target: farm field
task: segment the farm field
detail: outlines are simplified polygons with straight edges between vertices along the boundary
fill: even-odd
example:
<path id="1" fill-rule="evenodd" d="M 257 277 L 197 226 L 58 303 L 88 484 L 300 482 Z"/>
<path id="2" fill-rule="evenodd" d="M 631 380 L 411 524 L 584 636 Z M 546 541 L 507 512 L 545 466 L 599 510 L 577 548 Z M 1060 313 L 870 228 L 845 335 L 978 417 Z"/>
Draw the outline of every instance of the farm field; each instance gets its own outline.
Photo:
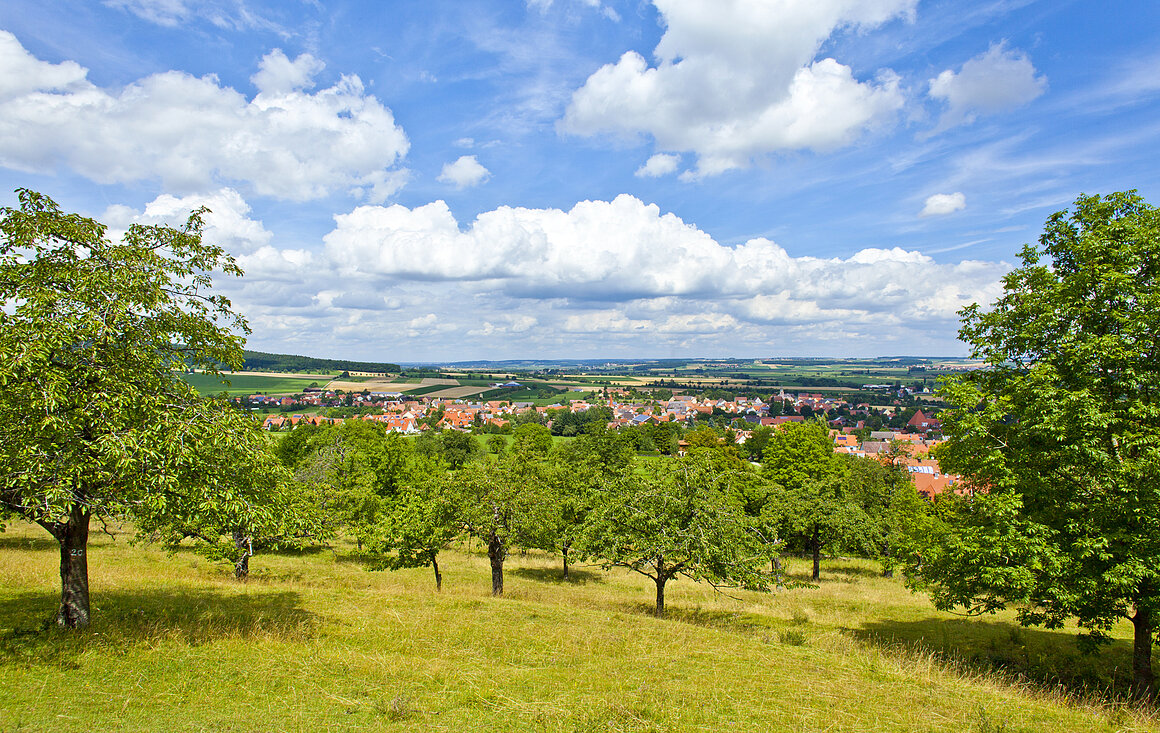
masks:
<path id="1" fill-rule="evenodd" d="M 239 372 L 226 374 L 223 378 L 229 381 L 228 387 L 218 376 L 202 373 L 182 374 L 181 378 L 203 394 L 218 394 L 224 391 L 231 395 L 237 395 L 258 393 L 269 394 L 288 394 L 300 392 L 309 385 L 324 386 L 332 379 L 328 375 L 301 375 Z"/>
<path id="2" fill-rule="evenodd" d="M 862 560 L 827 560 L 820 588 L 723 595 L 684 580 L 670 584 L 668 618 L 651 617 L 652 585 L 641 577 L 578 566 L 564 583 L 555 558 L 513 552 L 507 564 L 506 597 L 491 598 L 487 558 L 478 547 L 443 554 L 444 592 L 436 593 L 429 569 L 368 573 L 341 544 L 334 550 L 254 557 L 250 582 L 236 583 L 227 569 L 186 551 L 173 554 L 95 533 L 89 551 L 95 622 L 81 633 L 41 628 L 58 601 L 57 547 L 40 528 L 15 523 L 0 538 L 0 730 L 152 730 L 623 731 L 745 730 L 828 731 L 1156 731 L 1156 717 L 1128 707 L 1096 704 L 1020 678 L 1113 683 L 1113 670 L 1128 667 L 1128 628 L 1116 627 L 1114 647 L 1093 658 L 1079 655 L 1071 632 L 1020 629 L 1005 615 L 972 621 L 940 613 Z"/>

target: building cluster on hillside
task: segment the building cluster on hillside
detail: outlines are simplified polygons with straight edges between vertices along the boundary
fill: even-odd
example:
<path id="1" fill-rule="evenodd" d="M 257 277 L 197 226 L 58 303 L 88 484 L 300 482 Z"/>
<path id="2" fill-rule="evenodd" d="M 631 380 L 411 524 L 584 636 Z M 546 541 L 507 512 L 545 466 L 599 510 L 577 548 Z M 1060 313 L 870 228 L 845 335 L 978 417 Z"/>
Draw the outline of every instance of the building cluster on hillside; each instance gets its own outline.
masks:
<path id="1" fill-rule="evenodd" d="M 548 406 L 501 400 L 481 401 L 428 397 L 405 399 L 402 393 L 376 393 L 345 395 L 324 391 L 296 397 L 268 398 L 262 395 L 250 395 L 250 404 L 338 406 L 345 404 L 372 409 L 368 414 L 346 418 L 299 414 L 267 416 L 262 427 L 271 430 L 289 429 L 301 423 L 324 425 L 351 419 L 378 421 L 389 431 L 412 436 L 426 430 L 502 430 L 519 416 L 539 412 L 537 419 L 550 425 L 562 412 L 583 413 L 595 407 L 607 408 L 611 416 L 604 427 L 611 430 L 668 423 L 691 427 L 699 420 L 721 417 L 733 424 L 736 441 L 741 445 L 752 436 L 754 429 L 807 420 L 806 415 L 828 416 L 837 451 L 892 462 L 907 469 L 919 491 L 931 496 L 947 491 L 962 491 L 955 476 L 941 473 L 937 461 L 929 457 L 930 450 L 940 442 L 940 421 L 917 410 L 902 431 L 872 431 L 867 439 L 859 440 L 857 433 L 865 434 L 865 419 L 871 411 L 868 404 L 851 404 L 839 397 L 813 393 L 786 394 L 783 390 L 767 402 L 755 396 L 720 399 L 677 394 L 663 400 L 645 399 L 626 390 L 610 388 L 598 399 L 578 399 Z"/>

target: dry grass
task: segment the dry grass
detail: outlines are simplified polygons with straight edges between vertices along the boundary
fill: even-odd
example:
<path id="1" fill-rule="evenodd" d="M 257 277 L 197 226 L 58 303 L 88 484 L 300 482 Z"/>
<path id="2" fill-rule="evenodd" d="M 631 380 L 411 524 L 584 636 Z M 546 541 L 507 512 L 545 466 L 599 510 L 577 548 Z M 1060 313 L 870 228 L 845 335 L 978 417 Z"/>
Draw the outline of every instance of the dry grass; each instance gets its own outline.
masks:
<path id="1" fill-rule="evenodd" d="M 55 606 L 56 549 L 36 527 L 15 526 L 0 538 L 0 730 L 439 730 L 660 731 L 666 730 L 905 731 L 1131 731 L 1160 729 L 1147 712 L 1089 701 L 973 659 L 972 652 L 1011 653 L 1016 646 L 1057 652 L 1075 647 L 1069 634 L 1015 629 L 1003 618 L 962 627 L 862 561 L 831 561 L 820 588 L 729 596 L 683 581 L 670 585 L 668 619 L 650 617 L 651 585 L 644 578 L 578 567 L 565 583 L 553 558 L 513 553 L 508 565 L 506 598 L 490 598 L 487 559 L 470 548 L 444 557 L 445 591 L 436 594 L 429 569 L 391 573 L 371 572 L 331 551 L 254 558 L 251 582 L 236 584 L 225 569 L 185 552 L 170 556 L 161 551 L 97 537 L 90 555 L 95 622 L 82 634 L 40 628 Z M 996 627 L 1011 648 L 988 644 Z"/>

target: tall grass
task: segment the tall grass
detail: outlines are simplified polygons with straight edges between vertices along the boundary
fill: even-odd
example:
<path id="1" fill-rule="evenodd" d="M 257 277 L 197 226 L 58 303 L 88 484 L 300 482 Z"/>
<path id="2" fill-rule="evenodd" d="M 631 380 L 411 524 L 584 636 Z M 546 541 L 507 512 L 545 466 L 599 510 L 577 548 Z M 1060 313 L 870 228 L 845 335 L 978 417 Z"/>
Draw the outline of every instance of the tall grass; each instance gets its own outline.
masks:
<path id="1" fill-rule="evenodd" d="M 975 655 L 1023 647 L 1031 659 L 1075 648 L 1069 633 L 1020 630 L 1004 617 L 981 622 L 941 615 L 864 561 L 830 561 L 818 589 L 722 595 L 683 580 L 670 586 L 668 618 L 654 619 L 648 579 L 580 567 L 564 582 L 554 559 L 534 552 L 510 556 L 505 598 L 491 599 L 487 558 L 471 546 L 441 558 L 445 591 L 436 594 L 430 571 L 368 572 L 338 549 L 256 557 L 251 581 L 237 584 L 226 569 L 186 552 L 173 554 L 96 535 L 90 556 L 95 623 L 80 634 L 43 626 L 56 604 L 56 548 L 38 528 L 19 525 L 0 536 L 0 730 L 434 730 L 665 731 L 670 730 L 1127 731 L 1160 729 L 1148 711 L 1100 703 L 1073 688 L 1053 686 Z M 1117 665 L 1114 653 L 1089 663 Z"/>

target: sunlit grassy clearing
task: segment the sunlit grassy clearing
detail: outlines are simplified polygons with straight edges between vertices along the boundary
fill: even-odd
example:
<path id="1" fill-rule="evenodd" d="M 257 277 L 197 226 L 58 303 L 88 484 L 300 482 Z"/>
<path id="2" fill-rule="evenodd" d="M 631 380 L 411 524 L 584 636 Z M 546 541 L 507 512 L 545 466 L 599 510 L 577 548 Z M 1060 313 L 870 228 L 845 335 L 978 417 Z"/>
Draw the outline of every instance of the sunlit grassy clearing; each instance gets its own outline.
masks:
<path id="1" fill-rule="evenodd" d="M 321 375 L 313 378 L 295 377 L 275 377 L 259 375 L 233 374 L 222 377 L 213 374 L 195 373 L 182 373 L 181 378 L 203 394 L 218 394 L 225 392 L 231 395 L 254 394 L 286 394 L 299 393 L 306 387 L 311 385 L 324 386 L 329 382 L 329 376 Z"/>
<path id="2" fill-rule="evenodd" d="M 330 551 L 255 558 L 253 580 L 236 584 L 224 569 L 187 552 L 174 555 L 97 536 L 91 554 L 95 625 L 81 634 L 37 630 L 56 604 L 56 549 L 40 529 L 17 525 L 0 537 L 0 649 L 1 729 L 248 730 L 286 729 L 489 730 L 1156 730 L 1155 720 L 1118 709 L 1075 703 L 975 667 L 954 668 L 930 654 L 875 642 L 893 629 L 897 642 L 914 642 L 916 629 L 933 635 L 934 652 L 967 657 L 996 632 L 1009 643 L 1015 630 L 1031 648 L 1075 649 L 1069 634 L 1014 629 L 1010 624 L 956 625 L 863 561 L 827 562 L 821 588 L 728 597 L 685 581 L 669 585 L 669 619 L 650 617 L 652 585 L 639 576 L 578 567 L 571 582 L 561 582 L 556 560 L 539 554 L 511 555 L 504 599 L 492 599 L 486 558 L 472 551 L 446 554 L 444 593 L 436 594 L 430 570 L 372 573 Z"/>

